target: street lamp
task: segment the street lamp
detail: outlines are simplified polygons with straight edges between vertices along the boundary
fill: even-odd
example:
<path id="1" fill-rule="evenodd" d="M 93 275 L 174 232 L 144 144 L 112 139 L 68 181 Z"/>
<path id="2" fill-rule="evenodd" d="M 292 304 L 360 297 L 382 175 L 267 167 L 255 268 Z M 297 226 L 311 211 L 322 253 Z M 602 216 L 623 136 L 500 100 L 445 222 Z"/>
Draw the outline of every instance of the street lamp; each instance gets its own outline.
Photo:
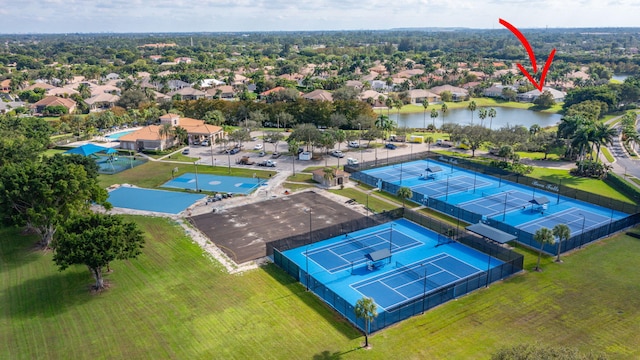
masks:
<path id="1" fill-rule="evenodd" d="M 361 127 L 361 123 L 358 123 L 359 130 L 358 147 L 360 148 L 360 152 L 361 156 L 360 162 L 362 165 L 363 159 L 363 151 L 361 143 L 362 136 Z"/>
<path id="2" fill-rule="evenodd" d="M 379 188 L 375 188 L 366 193 L 366 203 L 367 217 L 371 216 L 369 214 L 370 211 L 369 208 L 369 195 L 374 192 L 379 190 Z"/>
<path id="3" fill-rule="evenodd" d="M 231 174 L 231 164 L 230 155 L 230 151 L 227 150 L 228 160 L 228 173 Z"/>
<path id="4" fill-rule="evenodd" d="M 393 228 L 395 227 L 395 223 L 391 223 L 389 230 L 390 230 L 389 245 L 390 243 L 389 248 L 390 255 L 391 257 L 392 249 L 392 244 L 393 246 L 392 240 Z"/>
<path id="5" fill-rule="evenodd" d="M 308 247 L 311 245 L 312 241 L 312 212 L 311 208 L 307 208 L 305 211 L 309 213 L 309 235 L 308 242 L 305 254 L 306 266 L 306 289 L 308 292 L 309 288 L 309 280 L 308 259 L 308 255 L 307 257 Z"/>
<path id="6" fill-rule="evenodd" d="M 195 162 L 194 161 L 195 168 L 195 172 L 196 188 L 196 192 L 200 191 L 199 190 L 198 181 L 198 170 L 197 163 L 200 159 L 200 157 L 199 156 Z"/>

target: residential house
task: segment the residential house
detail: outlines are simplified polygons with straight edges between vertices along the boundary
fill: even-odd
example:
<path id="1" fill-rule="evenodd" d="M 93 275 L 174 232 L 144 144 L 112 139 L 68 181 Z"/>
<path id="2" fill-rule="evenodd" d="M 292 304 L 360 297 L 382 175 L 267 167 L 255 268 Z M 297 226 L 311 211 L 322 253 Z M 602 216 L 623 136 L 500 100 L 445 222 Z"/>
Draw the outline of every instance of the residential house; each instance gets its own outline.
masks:
<path id="1" fill-rule="evenodd" d="M 56 86 L 46 83 L 42 82 L 38 82 L 24 88 L 23 91 L 32 90 L 34 90 L 38 88 L 43 89 L 46 91 L 56 87 Z"/>
<path id="2" fill-rule="evenodd" d="M 566 93 L 552 88 L 547 87 L 543 87 L 543 91 L 536 89 L 523 93 L 517 95 L 517 100 L 521 102 L 533 102 L 545 91 L 549 91 L 553 97 L 555 102 L 561 102 L 565 99 Z"/>
<path id="3" fill-rule="evenodd" d="M 102 79 L 105 81 L 117 80 L 121 78 L 120 77 L 119 74 L 115 73 L 109 73 Z"/>
<path id="4" fill-rule="evenodd" d="M 373 90 L 365 90 L 367 91 L 363 91 L 359 96 L 359 99 L 366 102 L 371 104 L 375 107 L 379 107 L 384 106 L 386 105 L 384 103 L 387 98 L 387 96 L 381 93 L 377 92 Z M 382 98 L 382 101 L 379 100 Z M 372 99 L 370 100 L 367 99 Z"/>
<path id="5" fill-rule="evenodd" d="M 317 101 L 333 101 L 332 94 L 326 90 L 318 89 L 303 95 L 302 97 L 308 100 Z"/>
<path id="6" fill-rule="evenodd" d="M 428 90 L 441 96 L 442 92 L 449 91 L 452 95 L 452 99 L 455 103 L 455 101 L 461 101 L 465 100 L 468 96 L 468 90 L 450 85 L 444 85 L 440 86 L 436 86 Z"/>
<path id="7" fill-rule="evenodd" d="M 160 55 L 151 55 L 150 54 L 149 59 L 155 62 L 157 62 L 163 57 Z"/>
<path id="8" fill-rule="evenodd" d="M 97 111 L 109 109 L 115 106 L 116 102 L 121 98 L 117 95 L 106 93 L 100 93 L 89 98 L 85 99 L 85 103 L 90 106 L 90 111 Z"/>
<path id="9" fill-rule="evenodd" d="M 414 89 L 408 91 L 408 95 L 412 104 L 420 105 L 426 100 L 431 104 L 436 103 L 441 101 L 441 97 L 438 95 L 429 91 L 421 89 Z"/>
<path id="10" fill-rule="evenodd" d="M 69 97 L 70 95 L 79 94 L 76 90 L 69 88 L 64 87 L 62 88 L 58 87 L 54 87 L 46 91 L 45 94 L 48 96 L 52 96 Z"/>
<path id="11" fill-rule="evenodd" d="M 178 96 L 181 100 L 196 100 L 204 98 L 206 95 L 206 93 L 200 90 L 198 90 L 194 88 L 188 87 L 186 87 L 169 93 L 168 96 L 169 95 L 173 98 L 174 96 Z"/>
<path id="12" fill-rule="evenodd" d="M 325 178 L 325 168 L 321 168 L 316 170 L 312 171 L 312 179 L 317 182 L 326 187 L 332 187 L 346 184 L 349 180 L 350 174 L 342 170 L 331 168 L 333 175 L 330 181 Z"/>
<path id="13" fill-rule="evenodd" d="M 11 90 L 11 79 L 6 79 L 1 81 L 0 82 L 0 92 L 5 93 L 9 93 Z"/>
<path id="14" fill-rule="evenodd" d="M 517 87 L 516 87 L 512 85 L 503 85 L 499 83 L 494 83 L 492 86 L 484 90 L 482 94 L 487 97 L 496 98 L 503 98 L 503 90 L 506 89 L 510 89 L 516 91 L 517 91 Z"/>
<path id="15" fill-rule="evenodd" d="M 259 94 L 260 98 L 264 98 L 268 96 L 273 93 L 285 90 L 287 88 L 285 88 L 281 86 L 277 86 L 277 87 L 267 90 Z"/>
<path id="16" fill-rule="evenodd" d="M 160 132 L 161 126 L 155 125 L 149 125 L 119 138 L 120 144 L 120 148 L 124 149 L 140 151 L 146 149 L 159 150 L 161 151 L 173 145 L 175 138 L 163 135 L 161 137 Z"/>
<path id="17" fill-rule="evenodd" d="M 371 83 L 371 89 L 372 89 L 379 92 L 386 92 L 392 89 L 392 87 L 388 86 L 385 81 L 379 80 L 372 80 Z"/>
<path id="18" fill-rule="evenodd" d="M 42 114 L 46 107 L 55 106 L 62 106 L 68 109 L 68 113 L 72 113 L 76 107 L 76 102 L 70 99 L 66 98 L 62 98 L 54 96 L 48 96 L 31 105 L 32 111 L 37 114 Z"/>
<path id="19" fill-rule="evenodd" d="M 360 91 L 362 90 L 364 86 L 363 82 L 355 80 L 349 80 L 345 82 L 345 87 L 350 87 Z"/>
<path id="20" fill-rule="evenodd" d="M 200 141 L 206 139 L 214 143 L 220 138 L 224 138 L 224 132 L 221 127 L 207 124 L 202 120 L 199 120 L 190 118 L 182 117 L 180 115 L 168 113 L 160 117 L 160 124 L 170 124 L 175 127 L 179 126 L 185 129 L 189 137 L 190 143 L 196 140 Z"/>
<path id="21" fill-rule="evenodd" d="M 181 63 L 190 64 L 192 62 L 192 58 L 188 57 L 179 57 L 175 59 L 174 58 L 174 62 L 178 64 Z"/>
<path id="22" fill-rule="evenodd" d="M 218 80 L 216 79 L 213 78 L 209 79 L 205 79 L 201 80 L 200 85 L 200 87 L 204 89 L 206 88 L 210 88 L 222 85 L 226 84 L 224 83 L 226 82 Z"/>
<path id="23" fill-rule="evenodd" d="M 220 99 L 230 100 L 235 98 L 235 90 L 232 86 L 228 85 L 220 85 L 222 86 L 217 86 L 213 88 L 208 89 L 205 93 L 207 98 L 213 98 L 217 97 Z"/>
<path id="24" fill-rule="evenodd" d="M 167 81 L 167 86 L 170 92 L 171 91 L 176 91 L 184 88 L 191 87 L 191 84 L 188 83 L 180 80 L 174 79 L 172 80 Z"/>

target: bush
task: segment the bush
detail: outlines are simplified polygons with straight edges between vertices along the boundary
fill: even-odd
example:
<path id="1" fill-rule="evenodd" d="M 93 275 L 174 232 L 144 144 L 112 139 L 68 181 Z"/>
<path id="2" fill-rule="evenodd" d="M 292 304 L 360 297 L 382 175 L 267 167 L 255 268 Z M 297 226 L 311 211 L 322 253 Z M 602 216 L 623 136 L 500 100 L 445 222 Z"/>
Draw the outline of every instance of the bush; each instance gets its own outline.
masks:
<path id="1" fill-rule="evenodd" d="M 608 171 L 612 168 L 610 166 L 600 162 L 596 162 L 589 160 L 584 160 L 576 163 L 577 168 L 571 169 L 570 174 L 574 176 L 586 177 L 600 179 L 602 180 L 607 178 Z"/>

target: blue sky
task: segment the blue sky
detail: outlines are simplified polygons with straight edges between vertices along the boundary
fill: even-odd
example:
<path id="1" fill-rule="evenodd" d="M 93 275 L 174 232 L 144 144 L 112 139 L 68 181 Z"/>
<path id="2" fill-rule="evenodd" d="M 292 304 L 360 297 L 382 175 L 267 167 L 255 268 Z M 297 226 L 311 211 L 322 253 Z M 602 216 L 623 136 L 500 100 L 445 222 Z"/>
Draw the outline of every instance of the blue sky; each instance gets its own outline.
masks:
<path id="1" fill-rule="evenodd" d="M 498 19 L 502 18 L 519 28 L 570 27 L 632 27 L 640 25 L 636 20 L 640 10 L 640 0 L 487 0 L 483 1 L 461 0 L 272 0 L 28 0 L 0 0 L 0 33 L 128 32 L 270 31 L 386 29 L 401 27 L 446 27 L 499 28 Z"/>

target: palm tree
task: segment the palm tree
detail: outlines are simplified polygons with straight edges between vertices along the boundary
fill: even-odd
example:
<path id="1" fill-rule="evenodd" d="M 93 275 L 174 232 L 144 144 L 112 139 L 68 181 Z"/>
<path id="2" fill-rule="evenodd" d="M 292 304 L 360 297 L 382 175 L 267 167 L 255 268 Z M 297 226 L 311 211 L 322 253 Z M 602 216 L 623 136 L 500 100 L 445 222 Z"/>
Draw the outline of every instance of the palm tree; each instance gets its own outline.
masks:
<path id="1" fill-rule="evenodd" d="M 429 103 L 427 99 L 425 98 L 422 103 L 422 105 L 424 109 L 423 128 L 425 132 L 426 130 L 426 112 L 429 105 Z"/>
<path id="2" fill-rule="evenodd" d="M 438 111 L 435 108 L 431 110 L 430 118 L 431 116 L 432 120 L 432 125 L 434 132 L 436 128 L 435 125 L 435 120 L 439 115 Z"/>
<path id="3" fill-rule="evenodd" d="M 387 117 L 391 116 L 390 115 L 390 111 L 393 107 L 394 103 L 393 99 L 392 99 L 388 97 L 385 101 L 385 104 L 388 109 L 388 112 Z"/>
<path id="4" fill-rule="evenodd" d="M 554 241 L 554 235 L 551 229 L 544 227 L 542 227 L 535 232 L 534 236 L 534 240 L 540 243 L 540 247 L 539 254 L 536 267 L 535 266 L 535 271 L 541 271 L 540 264 L 542 253 L 543 248 L 545 244 L 552 244 Z"/>
<path id="5" fill-rule="evenodd" d="M 490 119 L 490 125 L 489 129 L 491 130 L 492 128 L 492 121 L 497 115 L 496 110 L 494 108 L 490 108 L 488 112 L 488 116 Z"/>
<path id="6" fill-rule="evenodd" d="M 430 153 L 430 147 L 432 145 L 430 144 L 434 142 L 434 138 L 432 136 L 428 136 L 427 138 L 426 136 L 425 142 L 426 142 L 428 146 L 428 150 Z"/>
<path id="7" fill-rule="evenodd" d="M 182 145 L 186 143 L 188 136 L 187 130 L 182 127 L 178 126 L 174 130 L 178 143 L 178 145 Z M 211 145 L 213 145 L 213 142 L 211 142 Z"/>
<path id="8" fill-rule="evenodd" d="M 171 124 L 169 123 L 164 123 L 159 130 L 159 134 L 161 138 L 165 140 L 165 144 L 166 146 L 166 141 L 168 137 L 172 135 L 174 132 L 174 130 Z"/>
<path id="9" fill-rule="evenodd" d="M 396 123 L 399 128 L 399 114 L 400 110 L 404 104 L 403 101 L 398 99 L 394 101 L 394 104 L 397 109 L 397 112 Z"/>
<path id="10" fill-rule="evenodd" d="M 445 119 L 445 115 L 448 109 L 448 105 L 447 107 L 446 103 L 443 103 L 441 107 L 442 117 L 443 118 L 442 123 L 443 124 L 441 130 L 445 129 L 444 128 Z"/>
<path id="11" fill-rule="evenodd" d="M 402 204 L 404 210 L 405 207 L 405 200 L 411 198 L 412 198 L 413 194 L 410 188 L 408 187 L 400 187 L 398 190 L 396 195 L 402 199 Z"/>
<path id="12" fill-rule="evenodd" d="M 468 108 L 471 113 L 471 125 L 473 125 L 473 115 L 477 107 L 476 103 L 473 100 L 469 103 Z"/>
<path id="13" fill-rule="evenodd" d="M 392 131 L 394 128 L 394 123 L 387 116 L 380 114 L 376 120 L 375 125 L 376 127 L 384 132 L 385 138 L 388 138 L 387 133 L 388 132 Z"/>
<path id="14" fill-rule="evenodd" d="M 324 175 L 323 173 L 323 177 L 326 182 L 328 187 L 330 187 L 335 176 L 334 175 L 334 169 L 330 168 L 326 167 L 328 168 L 323 169 Z"/>
<path id="15" fill-rule="evenodd" d="M 571 232 L 569 227 L 565 224 L 558 224 L 553 227 L 552 231 L 554 236 L 556 237 L 558 241 L 557 256 L 556 262 L 561 262 L 560 258 L 561 248 L 562 241 L 564 241 L 568 240 L 571 236 Z"/>
<path id="16" fill-rule="evenodd" d="M 377 317 L 377 306 L 372 298 L 364 297 L 356 301 L 355 312 L 356 318 L 361 318 L 365 320 L 365 347 L 369 346 L 368 340 L 368 336 L 370 327 L 370 322 Z"/>
<path id="17" fill-rule="evenodd" d="M 599 155 L 601 150 L 601 146 L 604 145 L 611 144 L 614 138 L 617 134 L 617 130 L 607 124 L 603 123 L 597 123 L 595 126 L 593 135 L 594 143 L 597 149 L 596 162 L 600 161 L 599 160 Z"/>
<path id="18" fill-rule="evenodd" d="M 479 117 L 481 121 L 481 126 L 485 125 L 484 124 L 484 121 L 486 118 L 488 114 L 488 110 L 485 108 L 481 108 L 477 111 L 479 111 Z"/>

